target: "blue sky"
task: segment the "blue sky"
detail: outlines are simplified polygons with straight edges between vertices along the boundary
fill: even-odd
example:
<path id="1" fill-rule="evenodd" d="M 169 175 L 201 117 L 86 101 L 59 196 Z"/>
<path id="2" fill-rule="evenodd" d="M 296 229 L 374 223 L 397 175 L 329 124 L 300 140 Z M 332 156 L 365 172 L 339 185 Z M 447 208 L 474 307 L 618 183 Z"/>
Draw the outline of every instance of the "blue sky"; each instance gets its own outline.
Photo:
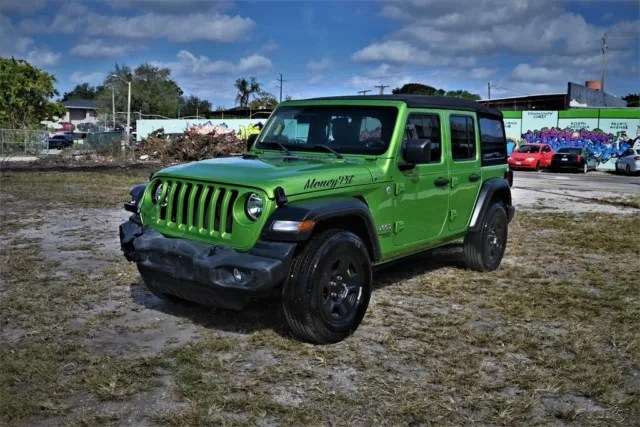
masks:
<path id="1" fill-rule="evenodd" d="M 485 0 L 321 1 L 256 1 L 100 0 L 86 1 L 0 0 L 0 55 L 23 58 L 56 75 L 60 94 L 79 83 L 99 84 L 116 62 L 134 67 L 146 61 L 171 68 L 173 76 L 184 91 L 210 100 L 215 105 L 234 106 L 234 79 L 254 76 L 270 91 L 278 96 L 278 73 L 284 74 L 284 94 L 297 98 L 355 93 L 381 84 L 396 87 L 412 81 L 446 89 L 464 89 L 487 96 L 487 81 L 498 87 L 492 89 L 492 98 L 565 91 L 568 81 L 600 80 L 602 35 L 607 31 L 609 45 L 605 91 L 618 96 L 640 91 L 640 3 L 636 1 Z"/>

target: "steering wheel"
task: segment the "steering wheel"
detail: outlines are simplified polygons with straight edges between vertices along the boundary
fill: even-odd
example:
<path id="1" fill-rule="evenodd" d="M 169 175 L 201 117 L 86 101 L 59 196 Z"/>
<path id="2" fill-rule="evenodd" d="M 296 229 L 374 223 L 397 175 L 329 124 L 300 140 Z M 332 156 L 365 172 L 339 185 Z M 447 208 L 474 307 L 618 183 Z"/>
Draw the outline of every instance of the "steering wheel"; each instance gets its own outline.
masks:
<path id="1" fill-rule="evenodd" d="M 363 143 L 365 147 L 370 148 L 372 148 L 378 146 L 385 146 L 386 144 L 384 141 L 379 138 L 368 138 L 361 141 L 361 143 Z"/>

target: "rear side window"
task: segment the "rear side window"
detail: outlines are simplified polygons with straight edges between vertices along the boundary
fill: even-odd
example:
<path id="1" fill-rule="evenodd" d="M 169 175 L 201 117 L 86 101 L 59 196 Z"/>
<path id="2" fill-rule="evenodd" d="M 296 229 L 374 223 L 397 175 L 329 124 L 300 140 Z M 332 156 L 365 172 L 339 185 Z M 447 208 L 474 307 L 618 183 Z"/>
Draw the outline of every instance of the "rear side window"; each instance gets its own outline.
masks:
<path id="1" fill-rule="evenodd" d="M 407 125 L 414 125 L 419 139 L 428 139 L 432 142 L 431 163 L 440 163 L 442 150 L 441 149 L 441 128 L 439 115 L 434 114 L 411 114 L 407 121 Z"/>
<path id="2" fill-rule="evenodd" d="M 476 141 L 473 117 L 467 116 L 451 116 L 450 119 L 452 154 L 454 161 L 473 160 L 476 158 Z"/>
<path id="3" fill-rule="evenodd" d="M 479 122 L 482 153 L 482 165 L 485 166 L 503 164 L 507 163 L 507 147 L 503 124 L 502 120 L 484 117 L 480 117 Z M 544 146 L 543 152 L 549 151 L 548 146 Z"/>

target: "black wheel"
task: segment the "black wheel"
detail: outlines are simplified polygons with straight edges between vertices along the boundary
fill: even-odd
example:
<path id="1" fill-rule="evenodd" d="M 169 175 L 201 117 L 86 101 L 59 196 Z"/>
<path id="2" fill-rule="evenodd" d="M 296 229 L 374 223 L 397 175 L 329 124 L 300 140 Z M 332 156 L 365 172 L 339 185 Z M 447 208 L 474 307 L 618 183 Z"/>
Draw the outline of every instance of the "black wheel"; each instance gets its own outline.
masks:
<path id="1" fill-rule="evenodd" d="M 540 162 L 537 162 L 535 167 L 535 171 L 539 172 L 540 170 Z"/>
<path id="2" fill-rule="evenodd" d="M 478 271 L 492 271 L 498 268 L 505 252 L 507 240 L 508 219 L 504 208 L 501 203 L 495 203 L 489 209 L 483 219 L 478 231 L 470 232 L 465 236 L 463 247 L 463 254 L 464 260 L 468 268 Z"/>
<path id="3" fill-rule="evenodd" d="M 584 174 L 588 173 L 589 169 L 588 167 L 588 163 L 585 162 L 583 165 L 582 169 L 582 173 Z"/>
<path id="4" fill-rule="evenodd" d="M 283 288 L 283 308 L 288 323 L 294 335 L 302 340 L 318 344 L 336 343 L 346 338 L 356 330 L 365 315 L 370 300 L 372 281 L 371 262 L 365 245 L 358 236 L 350 232 L 335 229 L 323 232 L 313 237 L 310 241 L 294 259 L 289 279 Z"/>
<path id="5" fill-rule="evenodd" d="M 625 174 L 628 176 L 632 175 L 631 174 L 631 170 L 630 165 L 627 165 L 625 170 Z"/>

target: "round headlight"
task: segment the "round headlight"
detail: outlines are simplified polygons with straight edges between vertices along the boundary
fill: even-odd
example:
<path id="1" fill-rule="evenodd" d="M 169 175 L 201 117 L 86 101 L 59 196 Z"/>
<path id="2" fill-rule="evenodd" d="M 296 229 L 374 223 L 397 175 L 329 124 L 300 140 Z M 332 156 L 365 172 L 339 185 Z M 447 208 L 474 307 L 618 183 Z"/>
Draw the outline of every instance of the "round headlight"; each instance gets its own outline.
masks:
<path id="1" fill-rule="evenodd" d="M 153 198 L 156 203 L 160 202 L 160 198 L 162 195 L 163 185 L 161 184 L 159 184 L 156 189 L 154 194 Z"/>
<path id="2" fill-rule="evenodd" d="M 245 211 L 248 218 L 256 222 L 260 217 L 263 211 L 263 201 L 257 193 L 252 193 L 247 199 L 245 205 Z"/>

